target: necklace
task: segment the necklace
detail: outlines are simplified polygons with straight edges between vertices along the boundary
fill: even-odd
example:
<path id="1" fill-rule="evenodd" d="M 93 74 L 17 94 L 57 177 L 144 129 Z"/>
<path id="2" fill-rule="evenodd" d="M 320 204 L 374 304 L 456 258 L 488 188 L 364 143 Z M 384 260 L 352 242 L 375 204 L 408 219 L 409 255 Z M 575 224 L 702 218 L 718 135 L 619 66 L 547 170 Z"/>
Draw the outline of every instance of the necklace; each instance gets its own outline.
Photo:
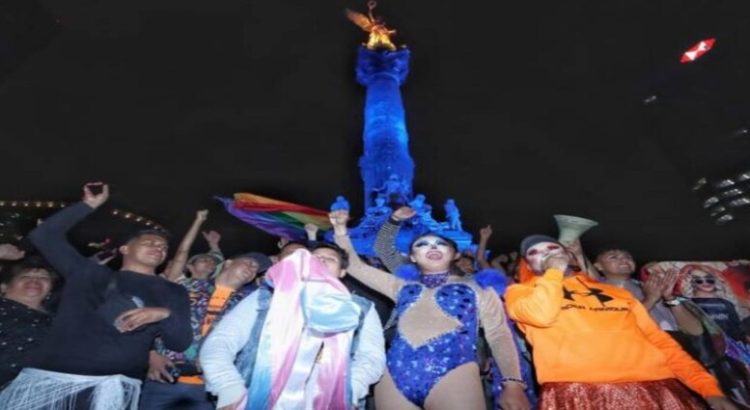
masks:
<path id="1" fill-rule="evenodd" d="M 444 284 L 447 280 L 449 276 L 449 271 L 444 273 L 434 274 L 425 274 L 421 275 L 421 283 L 428 288 L 435 288 Z"/>

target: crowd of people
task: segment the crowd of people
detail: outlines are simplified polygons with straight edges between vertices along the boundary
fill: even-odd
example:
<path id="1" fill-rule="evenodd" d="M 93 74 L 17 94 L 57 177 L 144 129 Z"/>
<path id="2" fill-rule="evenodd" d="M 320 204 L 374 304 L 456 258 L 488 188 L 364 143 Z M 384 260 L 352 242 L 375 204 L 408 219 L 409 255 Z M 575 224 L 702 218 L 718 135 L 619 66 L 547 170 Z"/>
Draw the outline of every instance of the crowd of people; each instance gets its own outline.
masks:
<path id="1" fill-rule="evenodd" d="M 498 409 L 704 409 L 729 410 L 750 408 L 750 388 L 747 320 L 725 314 L 725 301 L 707 290 L 718 280 L 710 271 L 691 276 L 690 298 L 675 295 L 678 271 L 655 269 L 645 282 L 636 280 L 634 257 L 623 247 L 609 246 L 587 256 L 579 241 L 564 244 L 549 235 L 529 235 L 516 251 L 488 260 L 487 245 L 493 232 L 490 226 L 480 229 L 477 251 L 462 253 L 451 239 L 430 231 L 414 238 L 406 255 L 394 246 L 400 227 L 416 214 L 408 205 L 394 210 L 380 230 L 374 248 L 378 259 L 360 257 L 348 236 L 349 211 L 344 207 L 330 212 L 334 242 L 320 241 L 317 226 L 307 226 L 307 241 L 281 241 L 275 256 L 249 250 L 228 258 L 222 253 L 219 232 L 202 230 L 209 213 L 200 210 L 168 262 L 169 239 L 162 230 L 137 231 L 119 246 L 119 269 L 110 269 L 111 259 L 85 257 L 67 241 L 67 232 L 108 200 L 110 188 L 104 183 L 85 184 L 81 201 L 47 218 L 27 236 L 36 252 L 25 252 L 10 244 L 1 244 L 0 351 L 0 409 L 132 409 Z M 208 246 L 206 253 L 189 254 L 201 235 Z"/>

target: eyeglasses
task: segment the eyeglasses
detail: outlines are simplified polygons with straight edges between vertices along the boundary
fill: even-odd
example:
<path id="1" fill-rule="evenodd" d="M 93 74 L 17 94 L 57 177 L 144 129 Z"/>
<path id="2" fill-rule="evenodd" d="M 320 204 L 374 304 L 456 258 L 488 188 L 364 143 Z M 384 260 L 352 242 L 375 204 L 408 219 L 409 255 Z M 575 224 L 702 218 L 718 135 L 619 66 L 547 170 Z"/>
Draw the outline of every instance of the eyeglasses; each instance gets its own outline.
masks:
<path id="1" fill-rule="evenodd" d="M 714 278 L 695 278 L 691 280 L 693 284 L 703 284 L 704 282 L 707 284 L 715 284 L 715 282 L 716 282 Z"/>

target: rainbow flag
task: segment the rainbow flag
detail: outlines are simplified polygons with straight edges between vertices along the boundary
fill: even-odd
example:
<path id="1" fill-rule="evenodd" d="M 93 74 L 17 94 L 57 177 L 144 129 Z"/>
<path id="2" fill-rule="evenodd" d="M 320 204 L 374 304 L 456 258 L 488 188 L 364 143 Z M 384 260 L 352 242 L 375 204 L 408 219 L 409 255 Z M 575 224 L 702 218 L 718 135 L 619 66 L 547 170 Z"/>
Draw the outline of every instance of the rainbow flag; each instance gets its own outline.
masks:
<path id="1" fill-rule="evenodd" d="M 239 219 L 272 235 L 292 240 L 299 240 L 305 238 L 304 224 L 311 223 L 316 225 L 322 230 L 327 230 L 331 228 L 327 211 L 247 193 L 236 193 L 233 198 L 227 198 L 217 197 L 224 205 L 227 211 Z"/>

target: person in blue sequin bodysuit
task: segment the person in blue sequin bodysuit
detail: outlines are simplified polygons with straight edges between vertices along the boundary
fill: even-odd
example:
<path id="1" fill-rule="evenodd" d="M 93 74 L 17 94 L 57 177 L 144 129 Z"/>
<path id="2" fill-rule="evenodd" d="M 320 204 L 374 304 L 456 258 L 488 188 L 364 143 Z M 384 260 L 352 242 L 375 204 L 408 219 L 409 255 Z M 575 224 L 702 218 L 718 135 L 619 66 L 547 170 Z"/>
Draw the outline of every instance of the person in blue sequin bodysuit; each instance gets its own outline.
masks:
<path id="1" fill-rule="evenodd" d="M 421 273 L 417 280 L 404 280 L 367 265 L 359 259 L 347 235 L 348 210 L 340 210 L 330 214 L 337 244 L 350 254 L 349 274 L 370 287 L 395 301 L 398 320 L 398 331 L 387 354 L 387 367 L 385 375 L 375 390 L 377 408 L 390 409 L 484 409 L 485 405 L 477 361 L 476 344 L 480 325 L 484 328 L 486 339 L 505 378 L 501 406 L 507 410 L 525 410 L 530 407 L 523 391 L 525 386 L 521 378 L 518 354 L 499 299 L 492 290 L 483 289 L 471 279 L 452 274 L 452 264 L 457 255 L 456 246 L 452 241 L 434 234 L 423 235 L 412 242 L 410 257 Z"/>

